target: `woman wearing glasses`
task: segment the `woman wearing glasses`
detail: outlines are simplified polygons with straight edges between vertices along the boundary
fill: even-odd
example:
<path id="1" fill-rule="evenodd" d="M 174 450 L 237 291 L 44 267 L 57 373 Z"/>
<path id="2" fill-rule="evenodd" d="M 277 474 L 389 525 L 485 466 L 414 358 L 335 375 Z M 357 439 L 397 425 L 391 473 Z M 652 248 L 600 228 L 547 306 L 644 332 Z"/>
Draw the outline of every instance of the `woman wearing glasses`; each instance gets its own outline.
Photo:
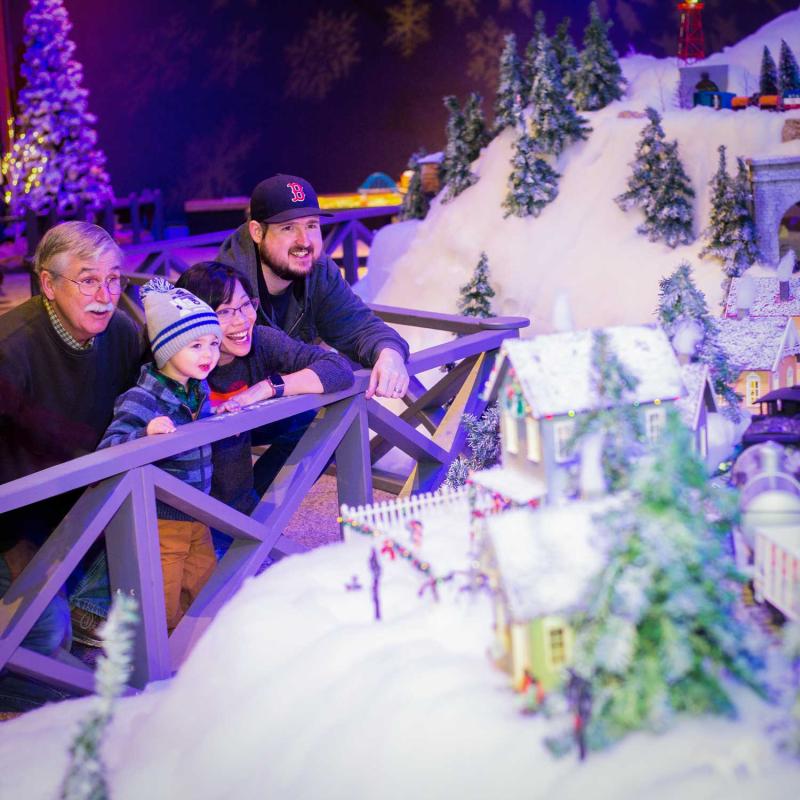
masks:
<path id="1" fill-rule="evenodd" d="M 216 262 L 202 262 L 190 267 L 175 284 L 188 290 L 207 303 L 217 314 L 223 333 L 218 365 L 208 378 L 212 403 L 218 412 L 276 397 L 308 393 L 328 393 L 348 388 L 353 382 L 352 370 L 346 358 L 322 348 L 294 340 L 278 329 L 256 324 L 258 301 L 248 280 L 233 267 Z M 254 478 L 251 456 L 252 432 L 245 433 L 213 444 L 213 462 L 212 495 L 246 513 L 250 512 L 267 486 Z M 264 443 L 263 435 L 257 441 Z"/>

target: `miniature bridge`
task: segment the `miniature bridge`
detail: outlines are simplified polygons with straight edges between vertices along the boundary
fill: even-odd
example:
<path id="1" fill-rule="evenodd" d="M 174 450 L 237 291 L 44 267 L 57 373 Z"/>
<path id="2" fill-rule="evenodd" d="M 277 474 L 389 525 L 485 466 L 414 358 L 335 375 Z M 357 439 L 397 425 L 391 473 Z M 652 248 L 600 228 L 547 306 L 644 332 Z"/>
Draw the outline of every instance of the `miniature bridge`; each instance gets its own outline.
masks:
<path id="1" fill-rule="evenodd" d="M 334 454 L 339 502 L 353 506 L 371 503 L 373 482 L 405 495 L 438 487 L 450 462 L 464 447 L 465 433 L 459 423 L 464 413 L 482 414 L 487 402 L 479 395 L 501 343 L 529 324 L 526 318 L 479 319 L 377 306 L 374 310 L 388 322 L 451 332 L 459 338 L 411 354 L 408 365 L 412 381 L 402 414 L 395 415 L 377 401 L 364 399 L 370 371 L 361 368 L 351 389 L 329 395 L 303 395 L 267 401 L 239 412 L 201 420 L 181 427 L 168 437 L 148 437 L 90 454 L 0 486 L 0 514 L 76 489 L 85 491 L 0 601 L 0 667 L 80 693 L 93 691 L 93 674 L 87 665 L 66 653 L 50 658 L 21 647 L 21 642 L 94 542 L 104 533 L 112 589 L 135 595 L 141 608 L 131 686 L 138 687 L 173 674 L 222 605 L 237 591 L 244 579 L 255 574 L 271 551 L 286 555 L 303 549 L 281 536 L 284 527 Z M 285 466 L 249 517 L 159 470 L 154 464 L 166 457 L 316 408 L 318 414 Z M 156 514 L 156 498 L 233 537 L 233 542 L 210 579 L 171 636 L 167 635 Z M 373 474 L 372 463 L 394 446 L 413 457 L 414 468 L 407 475 Z M 415 376 L 453 361 L 459 364 L 428 389 Z M 377 434 L 370 442 L 370 428 Z M 423 425 L 429 436 L 417 430 Z"/>

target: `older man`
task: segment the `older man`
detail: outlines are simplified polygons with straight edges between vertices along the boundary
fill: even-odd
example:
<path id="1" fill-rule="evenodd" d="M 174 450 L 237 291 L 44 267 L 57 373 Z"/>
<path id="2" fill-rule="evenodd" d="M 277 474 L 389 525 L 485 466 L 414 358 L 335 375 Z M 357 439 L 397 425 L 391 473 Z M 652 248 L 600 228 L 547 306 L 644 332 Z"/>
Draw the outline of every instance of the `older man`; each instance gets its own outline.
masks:
<path id="1" fill-rule="evenodd" d="M 331 258 L 323 253 L 320 217 L 330 215 L 320 209 L 316 193 L 309 182 L 298 176 L 275 175 L 257 184 L 251 195 L 250 220 L 242 224 L 221 246 L 217 260 L 238 268 L 258 291 L 260 302 L 260 321 L 284 331 L 294 338 L 310 343 L 320 339 L 357 363 L 372 369 L 366 397 L 402 397 L 408 390 L 409 378 L 405 365 L 409 352 L 408 345 L 400 335 L 376 316 L 352 291 Z M 255 488 L 261 493 L 268 486 L 308 423 L 308 419 L 298 419 L 263 428 L 252 440 L 256 443 L 270 443 L 270 449 L 254 468 Z"/>
<path id="2" fill-rule="evenodd" d="M 62 223 L 46 233 L 35 252 L 34 265 L 43 292 L 0 317 L 0 483 L 4 483 L 93 451 L 110 422 L 116 397 L 133 384 L 141 354 L 141 339 L 133 322 L 116 307 L 126 279 L 121 275 L 122 255 L 114 240 L 99 226 L 79 221 Z M 76 498 L 72 492 L 0 516 L 0 596 L 30 560 L 37 547 L 52 532 Z M 69 616 L 65 601 L 57 597 L 22 644 L 42 652 L 52 652 L 69 633 Z"/>

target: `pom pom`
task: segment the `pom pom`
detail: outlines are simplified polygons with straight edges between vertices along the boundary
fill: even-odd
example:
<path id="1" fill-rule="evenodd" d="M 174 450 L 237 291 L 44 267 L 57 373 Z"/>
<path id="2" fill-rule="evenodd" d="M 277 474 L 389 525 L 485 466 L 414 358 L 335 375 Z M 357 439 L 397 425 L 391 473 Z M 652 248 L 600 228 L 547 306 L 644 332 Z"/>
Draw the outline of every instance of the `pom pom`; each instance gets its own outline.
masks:
<path id="1" fill-rule="evenodd" d="M 140 297 L 142 300 L 148 293 L 168 293 L 175 289 L 173 285 L 163 277 L 155 277 L 142 286 L 139 291 Z"/>

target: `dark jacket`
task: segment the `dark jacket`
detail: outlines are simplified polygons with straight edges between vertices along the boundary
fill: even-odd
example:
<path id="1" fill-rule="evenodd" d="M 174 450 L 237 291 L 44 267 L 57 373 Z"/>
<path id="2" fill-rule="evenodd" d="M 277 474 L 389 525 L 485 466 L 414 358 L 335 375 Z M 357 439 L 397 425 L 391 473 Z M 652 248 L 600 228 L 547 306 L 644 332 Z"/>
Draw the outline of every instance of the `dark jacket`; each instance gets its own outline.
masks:
<path id="1" fill-rule="evenodd" d="M 153 419 L 160 416 L 168 416 L 176 426 L 212 415 L 208 387 L 205 381 L 200 383 L 201 400 L 197 413 L 192 413 L 187 404 L 177 397 L 175 392 L 152 374 L 153 364 L 142 366 L 137 384 L 119 397 L 114 408 L 114 417 L 98 447 L 100 449 L 130 441 L 146 436 L 147 425 Z M 159 468 L 205 493 L 210 493 L 212 470 L 212 447 L 208 444 L 173 456 L 156 463 Z M 157 500 L 157 518 L 188 520 L 192 518 Z"/>
<path id="2" fill-rule="evenodd" d="M 409 346 L 400 335 L 375 315 L 352 291 L 343 278 L 339 269 L 330 257 L 323 255 L 315 264 L 309 275 L 302 281 L 298 280 L 289 290 L 291 294 L 283 330 L 293 338 L 312 344 L 320 339 L 359 364 L 369 367 L 373 366 L 381 350 L 385 348 L 395 349 L 406 360 L 409 354 Z M 257 249 L 250 235 L 246 222 L 222 243 L 216 260 L 235 267 L 249 279 L 253 287 L 257 287 L 260 266 Z M 262 304 L 259 321 L 272 327 L 278 327 Z"/>

